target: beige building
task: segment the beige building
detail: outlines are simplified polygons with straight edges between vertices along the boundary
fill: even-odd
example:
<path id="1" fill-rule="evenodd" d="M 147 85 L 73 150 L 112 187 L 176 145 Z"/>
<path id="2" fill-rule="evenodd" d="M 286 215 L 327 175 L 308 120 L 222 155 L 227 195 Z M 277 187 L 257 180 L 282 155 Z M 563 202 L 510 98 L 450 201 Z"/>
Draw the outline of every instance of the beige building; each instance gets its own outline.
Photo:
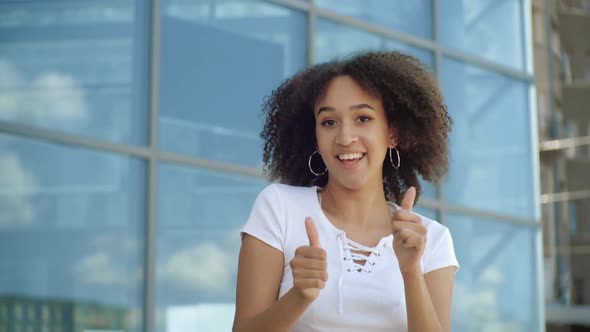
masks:
<path id="1" fill-rule="evenodd" d="M 534 58 L 536 78 L 540 160 L 542 216 L 543 220 L 545 276 L 545 290 L 547 331 L 590 331 L 590 0 L 533 0 L 532 5 L 534 48 Z"/>

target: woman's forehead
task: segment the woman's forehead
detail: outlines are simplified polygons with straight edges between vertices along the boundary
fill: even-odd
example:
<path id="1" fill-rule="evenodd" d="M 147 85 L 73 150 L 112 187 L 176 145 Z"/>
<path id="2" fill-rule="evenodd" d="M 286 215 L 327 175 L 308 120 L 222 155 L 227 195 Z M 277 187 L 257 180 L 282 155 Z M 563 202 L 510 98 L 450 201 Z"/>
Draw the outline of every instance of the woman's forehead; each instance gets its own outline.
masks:
<path id="1" fill-rule="evenodd" d="M 381 108 L 381 99 L 365 89 L 359 83 L 349 76 L 338 76 L 330 81 L 326 87 L 324 93 L 317 98 L 314 108 L 316 111 L 323 107 L 330 107 L 338 109 L 343 108 L 349 108 L 357 105 L 366 104 L 370 105 L 374 108 Z"/>

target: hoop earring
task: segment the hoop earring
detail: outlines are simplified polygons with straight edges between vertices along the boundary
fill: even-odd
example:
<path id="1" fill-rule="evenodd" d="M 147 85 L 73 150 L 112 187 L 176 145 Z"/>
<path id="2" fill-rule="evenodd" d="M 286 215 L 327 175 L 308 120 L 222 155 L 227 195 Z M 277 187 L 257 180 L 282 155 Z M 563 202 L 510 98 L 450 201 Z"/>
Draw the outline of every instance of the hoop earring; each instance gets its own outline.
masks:
<path id="1" fill-rule="evenodd" d="M 399 149 L 398 151 L 397 147 L 393 147 L 395 148 L 389 148 L 389 156 L 390 162 L 393 168 L 397 170 L 400 166 L 401 162 L 401 159 L 399 153 Z M 397 158 L 397 162 L 398 163 L 394 164 L 392 154 L 392 150 L 395 150 Z"/>
<path id="2" fill-rule="evenodd" d="M 317 150 L 310 155 L 308 162 L 308 165 L 310 172 L 316 176 L 320 176 L 325 174 L 327 170 L 327 166 L 326 169 L 321 173 L 316 173 L 312 168 L 311 163 L 312 159 L 315 154 L 318 154 Z"/>

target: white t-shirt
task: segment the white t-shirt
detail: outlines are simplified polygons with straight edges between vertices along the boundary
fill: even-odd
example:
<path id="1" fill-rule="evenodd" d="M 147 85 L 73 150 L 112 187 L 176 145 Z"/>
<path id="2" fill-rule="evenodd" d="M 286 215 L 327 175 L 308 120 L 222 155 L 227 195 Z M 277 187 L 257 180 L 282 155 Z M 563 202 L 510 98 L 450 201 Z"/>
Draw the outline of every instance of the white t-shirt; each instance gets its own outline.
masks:
<path id="1" fill-rule="evenodd" d="M 297 248 L 309 244 L 304 222 L 306 217 L 311 216 L 314 220 L 319 234 L 320 242 L 327 254 L 329 279 L 319 296 L 302 315 L 293 328 L 292 332 L 313 331 L 367 331 L 407 331 L 407 321 L 403 280 L 392 245 L 393 234 L 382 238 L 376 247 L 363 249 L 371 252 L 362 266 L 354 263 L 359 258 L 349 249 L 361 246 L 346 238 L 345 232 L 337 228 L 327 219 L 319 203 L 317 193 L 318 187 L 298 187 L 281 184 L 271 184 L 258 195 L 248 220 L 242 231 L 255 237 L 282 252 L 284 256 L 284 271 L 280 287 L 279 298 L 293 287 L 293 277 L 289 263 L 293 259 Z M 427 229 L 427 239 L 421 262 L 422 270 L 424 274 L 437 269 L 450 266 L 458 266 L 450 233 L 446 227 L 426 217 L 422 217 L 423 224 Z M 390 210 L 395 211 L 396 205 L 389 201 Z"/>

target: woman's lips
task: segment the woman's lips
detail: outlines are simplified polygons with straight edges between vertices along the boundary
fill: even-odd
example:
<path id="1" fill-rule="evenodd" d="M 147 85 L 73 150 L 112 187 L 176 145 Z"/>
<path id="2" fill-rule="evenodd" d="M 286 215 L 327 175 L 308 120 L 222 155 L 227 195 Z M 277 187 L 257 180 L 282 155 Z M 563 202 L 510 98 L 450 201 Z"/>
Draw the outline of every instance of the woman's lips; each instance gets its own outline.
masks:
<path id="1" fill-rule="evenodd" d="M 350 169 L 350 168 L 354 168 L 356 166 L 363 160 L 366 155 L 364 152 L 361 157 L 356 159 L 345 160 L 341 160 L 337 155 L 336 159 L 338 160 L 342 167 Z"/>

